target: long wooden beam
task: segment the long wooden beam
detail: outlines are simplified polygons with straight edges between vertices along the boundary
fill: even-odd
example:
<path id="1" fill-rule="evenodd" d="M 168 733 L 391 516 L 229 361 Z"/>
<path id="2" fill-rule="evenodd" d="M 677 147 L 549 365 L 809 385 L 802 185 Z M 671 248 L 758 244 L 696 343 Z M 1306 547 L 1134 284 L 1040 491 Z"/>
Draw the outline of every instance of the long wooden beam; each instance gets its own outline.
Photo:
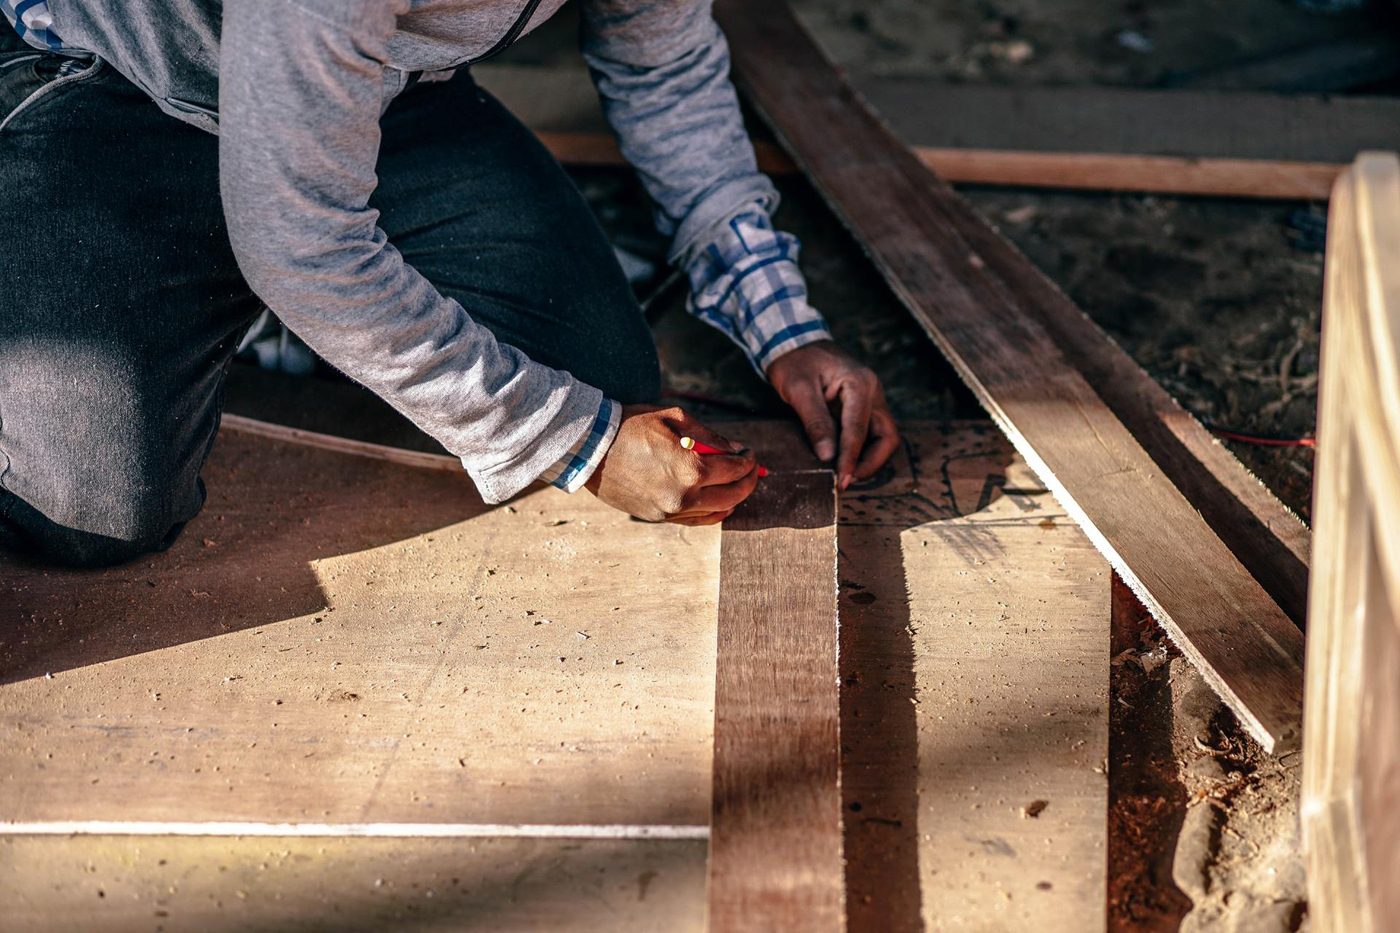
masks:
<path id="1" fill-rule="evenodd" d="M 904 302 L 1041 478 L 1263 746 L 1277 752 L 1299 741 L 1302 694 L 1302 634 L 1098 393 L 1044 323 L 1051 311 L 1067 327 L 1073 306 L 1012 246 L 920 162 L 853 93 L 783 3 L 750 4 L 721 0 L 714 7 L 733 49 L 735 73 L 752 102 Z M 1110 381 L 1128 368 L 1103 367 Z M 1091 325 L 1080 315 L 1080 333 Z"/>
<path id="2" fill-rule="evenodd" d="M 823 933 L 845 929 L 844 874 L 841 812 L 836 587 L 836 525 L 834 476 L 828 470 L 773 474 L 725 523 L 721 536 L 711 838 L 708 899 L 710 933 Z"/>
<path id="3" fill-rule="evenodd" d="M 1325 200 L 1336 177 L 1345 166 L 1325 163 L 1237 159 L 1213 159 L 1086 152 L 1031 152 L 1027 151 L 914 147 L 913 151 L 925 166 L 953 183 L 1269 199 Z M 628 166 L 613 137 L 605 132 L 543 131 L 536 133 L 560 162 L 576 165 Z M 770 174 L 796 173 L 796 165 L 776 145 L 760 140 L 754 143 L 760 170 Z"/>

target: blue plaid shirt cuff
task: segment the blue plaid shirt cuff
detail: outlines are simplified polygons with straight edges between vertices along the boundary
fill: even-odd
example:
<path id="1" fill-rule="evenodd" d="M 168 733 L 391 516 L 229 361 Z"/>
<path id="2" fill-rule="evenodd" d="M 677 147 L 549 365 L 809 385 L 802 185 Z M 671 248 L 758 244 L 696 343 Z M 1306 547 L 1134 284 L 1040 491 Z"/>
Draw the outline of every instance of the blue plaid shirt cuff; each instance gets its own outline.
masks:
<path id="1" fill-rule="evenodd" d="M 692 287 L 687 310 L 735 340 L 762 375 L 776 358 L 809 343 L 832 338 L 823 317 L 807 303 L 806 285 L 797 263 L 800 245 L 796 237 L 774 229 L 765 210 L 756 202 L 751 209 L 733 217 L 708 247 L 696 253 L 686 270 Z"/>
<path id="2" fill-rule="evenodd" d="M 572 494 L 584 485 L 604 458 L 619 428 L 622 406 L 605 396 L 600 405 L 598 413 L 589 431 L 567 452 L 539 477 L 542 480 Z"/>

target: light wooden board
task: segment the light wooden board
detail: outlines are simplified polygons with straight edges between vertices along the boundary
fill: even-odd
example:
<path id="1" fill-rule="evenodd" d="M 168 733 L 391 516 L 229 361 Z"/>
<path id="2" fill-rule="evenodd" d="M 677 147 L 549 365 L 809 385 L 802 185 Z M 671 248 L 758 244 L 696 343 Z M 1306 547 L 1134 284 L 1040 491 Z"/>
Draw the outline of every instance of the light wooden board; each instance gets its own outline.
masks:
<path id="1" fill-rule="evenodd" d="M 1326 933 L 1388 930 L 1400 905 L 1400 854 L 1395 804 L 1400 763 L 1400 453 L 1395 434 L 1400 425 L 1400 158 L 1390 153 L 1365 153 L 1339 182 L 1329 212 L 1316 488 L 1317 552 L 1313 567 L 1309 625 L 1306 740 L 1304 744 L 1302 823 L 1308 858 L 1311 922 Z"/>
<path id="2" fill-rule="evenodd" d="M 1302 637 L 1300 633 L 1026 309 L 1045 299 L 1032 266 L 936 177 L 927 171 L 853 95 L 783 3 L 746 7 L 724 0 L 715 10 L 730 39 L 736 71 L 749 97 L 899 295 L 1034 469 L 1260 743 L 1274 752 L 1294 747 L 1300 738 Z"/>
<path id="3" fill-rule="evenodd" d="M 386 930 L 491 933 L 510 931 L 567 931 L 571 933 L 652 933 L 661 930 L 703 933 L 705 842 L 571 842 L 511 839 L 455 840 L 429 839 L 146 838 L 98 837 L 77 840 L 39 837 L 0 837 L 0 897 L 6 929 L 31 933 L 69 933 L 78 929 L 114 933 L 244 933 L 253 929 L 287 933 L 379 933 Z"/>
<path id="4" fill-rule="evenodd" d="M 96 574 L 58 571 L 1 559 L 0 613 L 6 620 L 1 676 L 0 821 L 234 821 L 340 824 L 552 824 L 705 826 L 708 821 L 719 531 L 633 522 L 591 497 L 545 489 L 497 508 L 484 507 L 466 478 L 225 431 L 204 473 L 210 501 L 170 552 Z"/>
<path id="5" fill-rule="evenodd" d="M 841 514 L 843 737 L 851 930 L 1101 931 L 1105 922 L 1109 610 L 1109 566 L 999 434 L 969 426 L 953 431 L 919 430 L 908 433 L 918 488 L 914 494 L 843 496 Z M 1034 818 L 1021 815 L 1039 800 L 1045 803 Z"/>
<path id="6" fill-rule="evenodd" d="M 714 933 L 772 933 L 844 930 L 844 877 L 842 855 L 836 601 L 836 491 L 832 472 L 820 470 L 773 474 L 725 523 L 721 541 L 717 666 L 715 693 L 714 777 L 708 898 L 710 930 Z"/>

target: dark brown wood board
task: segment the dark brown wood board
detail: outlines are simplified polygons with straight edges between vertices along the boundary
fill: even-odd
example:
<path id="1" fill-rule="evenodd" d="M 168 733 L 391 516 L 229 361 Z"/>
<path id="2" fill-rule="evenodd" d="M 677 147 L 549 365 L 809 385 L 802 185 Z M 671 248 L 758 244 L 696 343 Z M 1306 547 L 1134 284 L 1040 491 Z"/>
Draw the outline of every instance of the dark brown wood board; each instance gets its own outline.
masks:
<path id="1" fill-rule="evenodd" d="M 1059 302 L 1055 292 L 1020 254 L 922 164 L 861 102 L 782 3 L 750 4 L 721 0 L 714 9 L 731 42 L 736 75 L 754 105 L 920 323 L 944 352 L 1027 461 L 1262 745 L 1273 752 L 1296 746 L 1300 733 L 1302 637 L 1298 629 L 1177 488 L 1042 325 L 1037 308 Z"/>
<path id="2" fill-rule="evenodd" d="M 833 473 L 818 471 L 773 474 L 726 522 L 721 533 L 711 837 L 708 896 L 711 933 L 832 931 L 845 929 L 841 810 L 836 587 L 836 499 Z"/>

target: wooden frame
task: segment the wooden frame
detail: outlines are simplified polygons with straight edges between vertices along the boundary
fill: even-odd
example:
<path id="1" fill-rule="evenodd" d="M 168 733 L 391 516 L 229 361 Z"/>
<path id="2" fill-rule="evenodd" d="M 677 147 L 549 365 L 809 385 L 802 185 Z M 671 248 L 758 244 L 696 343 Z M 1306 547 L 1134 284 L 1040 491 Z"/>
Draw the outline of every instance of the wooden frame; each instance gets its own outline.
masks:
<path id="1" fill-rule="evenodd" d="M 1309 867 L 1310 913 L 1314 927 L 1324 933 L 1362 933 L 1389 928 L 1400 907 L 1400 822 L 1394 806 L 1400 785 L 1400 511 L 1400 215 L 1400 158 L 1393 154 L 1363 153 L 1337 183 L 1331 202 L 1326 267 L 1317 468 L 1314 502 L 1316 529 L 1310 600 L 1302 820 Z"/>

